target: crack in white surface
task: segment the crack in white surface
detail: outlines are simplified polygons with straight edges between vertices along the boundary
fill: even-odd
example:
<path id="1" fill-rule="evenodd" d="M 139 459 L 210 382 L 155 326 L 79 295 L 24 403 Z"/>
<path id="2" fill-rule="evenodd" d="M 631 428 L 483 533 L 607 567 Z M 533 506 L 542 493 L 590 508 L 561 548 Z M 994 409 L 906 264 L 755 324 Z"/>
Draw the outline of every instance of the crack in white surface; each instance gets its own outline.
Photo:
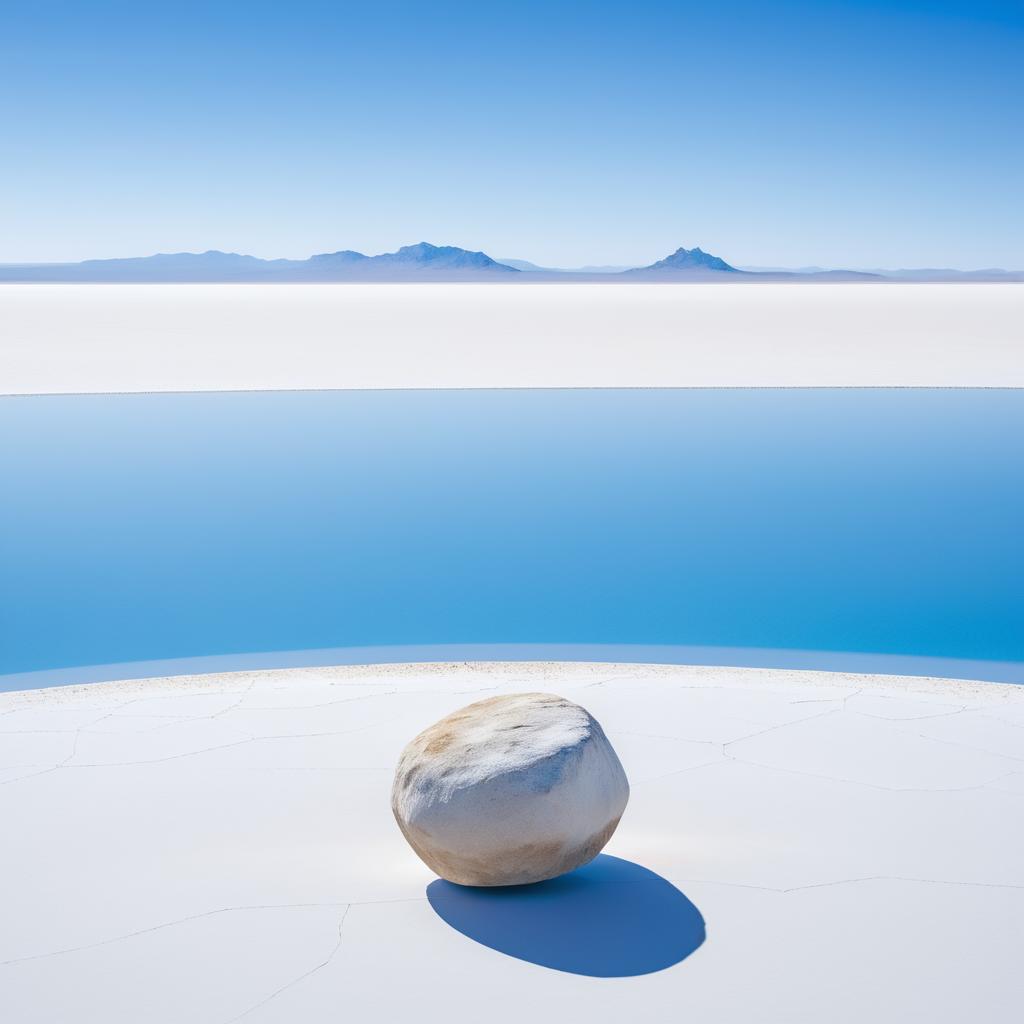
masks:
<path id="1" fill-rule="evenodd" d="M 227 743 L 152 759 L 141 759 L 128 761 L 100 762 L 62 765 L 56 766 L 72 770 L 99 768 L 130 767 L 165 763 L 221 750 L 232 749 L 246 744 L 343 736 L 351 735 L 378 727 L 384 723 L 375 723 L 348 730 L 295 734 L 286 734 L 266 736 L 252 736 Z"/>
<path id="2" fill-rule="evenodd" d="M 249 905 L 222 908 L 203 912 L 89 943 L 59 949 L 43 953 L 32 954 L 0 961 L 0 968 L 14 966 L 32 961 L 73 954 L 103 947 L 196 921 L 232 913 L 300 909 L 317 909 L 338 906 L 349 906 L 344 903 L 311 903 L 307 904 L 279 904 Z"/>
<path id="3" fill-rule="evenodd" d="M 426 895 L 419 897 L 400 897 L 374 900 L 276 904 L 256 904 L 214 909 L 92 942 L 0 961 L 0 968 L 16 967 L 21 964 L 94 950 L 190 923 L 233 913 L 344 908 L 339 923 L 339 940 L 327 958 L 279 988 L 265 998 L 224 1023 L 231 1024 L 258 1009 L 331 962 L 341 946 L 341 931 L 348 914 L 353 907 L 364 907 L 427 902 Z M 944 879 L 899 875 L 867 875 L 784 887 L 700 877 L 684 877 L 668 873 L 664 878 L 675 886 L 709 885 L 786 895 L 842 886 L 881 882 L 1023 891 L 1024 884 L 953 879 Z M 599 885 L 636 885 L 651 884 L 644 879 L 632 882 L 595 882 Z"/>
<path id="4" fill-rule="evenodd" d="M 721 750 L 725 758 L 757 768 L 866 787 L 891 792 L 961 792 L 983 788 L 1013 773 L 1002 773 L 981 783 L 963 787 L 895 787 L 832 775 L 770 765 L 740 756 L 730 751 L 729 747 L 766 734 L 837 714 L 849 714 L 846 705 L 848 700 L 863 691 L 859 690 L 843 699 L 843 708 L 829 710 L 794 722 L 784 723 L 741 737 L 723 743 Z M 940 739 L 923 734 L 899 729 L 899 720 L 888 719 L 883 716 L 863 716 L 876 718 L 893 723 L 894 728 L 906 735 L 911 735 L 926 742 L 945 743 L 966 748 L 995 757 L 1016 760 L 1024 759 L 952 740 Z M 854 709 L 852 714 L 861 714 Z"/>
<path id="5" fill-rule="evenodd" d="M 75 770 L 99 768 L 121 768 L 160 764 L 217 751 L 236 748 L 245 744 L 353 735 L 357 733 L 379 727 L 388 722 L 378 722 L 348 730 L 258 736 L 247 734 L 236 726 L 229 726 L 232 730 L 243 733 L 243 739 L 156 758 L 74 764 L 68 763 L 75 754 L 80 734 L 89 730 L 81 729 L 75 731 L 71 753 L 59 763 L 43 766 L 39 772 L 3 782 L 0 786 L 9 786 L 60 770 Z M 30 768 L 38 766 L 32 764 L 7 766 L 11 768 Z M 118 735 L 100 731 L 92 735 Z M 183 719 L 181 724 L 187 724 L 191 719 Z M 146 731 L 129 735 L 145 735 Z"/>
<path id="6" fill-rule="evenodd" d="M 258 681 L 254 679 L 242 691 L 232 691 L 227 695 L 232 695 L 236 692 L 240 694 L 237 700 L 215 712 L 205 715 L 149 715 L 125 716 L 113 712 L 104 718 L 114 717 L 120 719 L 136 717 L 167 719 L 166 723 L 154 727 L 150 729 L 121 734 L 139 735 L 158 732 L 162 730 L 172 728 L 178 725 L 215 720 L 239 708 L 247 698 Z M 90 726 L 87 731 L 95 735 L 117 734 L 102 730 L 97 730 Z M 251 736 L 252 734 L 236 726 L 228 726 L 244 736 Z M 168 699 L 165 696 L 156 698 L 145 698 L 138 702 L 144 703 L 148 700 Z"/>
<path id="7" fill-rule="evenodd" d="M 239 709 L 248 712 L 310 711 L 323 708 L 392 696 L 399 694 L 403 691 L 391 690 L 379 693 L 367 694 L 354 697 L 347 697 L 321 703 L 306 705 L 257 706 L 249 705 Z M 237 706 L 233 706 L 230 710 L 235 710 Z"/>
<path id="8" fill-rule="evenodd" d="M 604 686 L 611 683 L 623 680 L 628 680 L 636 678 L 635 674 L 616 674 L 587 683 L 575 688 L 582 689 L 589 689 Z"/>
<path id="9" fill-rule="evenodd" d="M 1013 771 L 1001 777 L 986 784 L 986 788 L 992 788 L 994 792 L 999 792 L 1006 795 L 1020 797 L 1024 797 L 1024 785 L 1019 789 L 1007 789 L 999 788 L 995 785 L 1004 780 L 1019 776 L 1024 777 L 1024 773 Z"/>
<path id="10" fill-rule="evenodd" d="M 1011 772 L 1003 773 L 983 782 L 959 787 L 892 787 L 860 780 L 805 771 L 760 763 L 725 752 L 725 758 L 750 767 L 831 782 L 859 786 L 886 792 L 901 793 L 957 793 L 983 789 L 1015 773 Z"/>
<path id="11" fill-rule="evenodd" d="M 834 708 L 815 714 L 805 716 L 795 720 L 774 724 L 726 741 L 712 740 L 701 740 L 672 734 L 658 733 L 636 732 L 629 730 L 615 730 L 615 735 L 632 736 L 670 740 L 686 743 L 709 745 L 719 747 L 724 755 L 726 746 L 745 741 L 768 733 L 798 725 L 836 714 L 843 709 Z M 729 716 L 739 721 L 745 720 Z"/>
<path id="12" fill-rule="evenodd" d="M 307 903 L 257 904 L 227 907 L 201 912 L 92 942 L 8 959 L 0 962 L 0 968 L 11 967 L 28 962 L 85 952 L 126 941 L 178 926 L 227 914 L 252 912 L 346 908 L 341 922 L 351 907 L 385 905 L 401 903 L 426 902 L 427 896 L 418 897 L 400 897 L 387 899 L 356 901 L 331 901 Z"/>
<path id="13" fill-rule="evenodd" d="M 615 730 L 614 736 L 630 736 L 640 738 L 647 738 L 667 740 L 676 742 L 692 744 L 707 745 L 718 747 L 722 747 L 722 741 L 706 740 L 700 740 L 673 735 L 658 733 L 638 732 L 623 730 Z"/>
<path id="14" fill-rule="evenodd" d="M 0 736 L 42 735 L 66 735 L 73 734 L 79 730 L 73 728 L 66 729 L 30 729 L 0 730 Z"/>
<path id="15" fill-rule="evenodd" d="M 83 730 L 80 728 L 74 731 L 70 751 L 64 759 L 50 766 L 43 767 L 41 771 L 13 779 L 0 784 L 4 786 L 12 785 L 55 772 L 68 766 L 68 762 L 76 755 L 80 735 Z M 33 764 L 24 766 L 10 766 L 15 768 L 22 767 L 35 767 Z"/>
<path id="16" fill-rule="evenodd" d="M 1024 722 L 1016 722 L 1008 720 L 997 714 L 980 709 L 974 709 L 978 717 L 983 717 L 994 721 L 998 721 L 1001 724 L 1012 728 L 1024 730 Z"/>
<path id="17" fill-rule="evenodd" d="M 931 742 L 943 744 L 970 750 L 979 753 L 983 753 L 995 758 L 1019 761 L 1024 761 L 1024 756 L 1011 754 L 972 744 L 950 739 L 931 736 L 921 733 L 913 733 L 917 738 Z"/>
<path id="18" fill-rule="evenodd" d="M 19 783 L 26 782 L 32 779 L 57 771 L 60 765 L 53 765 L 51 766 L 43 767 L 40 771 L 10 779 L 0 783 L 0 787 L 9 786 Z M 14 768 L 25 767 L 35 767 L 33 766 L 10 766 Z"/>
<path id="19" fill-rule="evenodd" d="M 728 759 L 724 757 L 715 760 L 701 763 L 670 771 L 651 777 L 640 779 L 635 782 L 631 782 L 631 788 L 663 780 L 667 778 L 724 764 Z"/>
<path id="20" fill-rule="evenodd" d="M 217 711 L 203 715 L 159 714 L 120 715 L 119 713 L 124 707 L 163 700 L 212 695 L 208 692 L 179 694 L 164 694 L 154 697 L 142 697 L 133 699 L 124 703 L 83 728 L 86 731 L 96 735 L 111 735 L 109 731 L 94 729 L 95 725 L 110 718 L 125 718 L 136 717 L 162 719 L 169 719 L 165 724 L 146 730 L 139 730 L 133 733 L 120 733 L 137 735 L 153 732 L 183 724 L 214 720 L 238 708 L 245 700 L 255 686 L 258 680 L 254 679 L 240 691 L 224 691 L 213 696 L 231 696 L 238 695 L 238 699 Z"/>
<path id="21" fill-rule="evenodd" d="M 861 786 L 881 791 L 899 793 L 944 793 L 965 792 L 989 787 L 1016 772 L 1002 773 L 981 783 L 960 787 L 893 787 L 861 780 L 770 765 L 740 756 L 730 751 L 729 747 L 763 735 L 841 713 L 863 714 L 854 710 L 846 711 L 845 702 L 863 691 L 857 690 L 843 699 L 843 707 L 831 709 L 790 722 L 780 723 L 734 739 L 722 742 L 691 739 L 675 735 L 642 733 L 619 730 L 618 735 L 654 738 L 719 747 L 722 759 L 685 767 L 640 780 L 633 785 L 644 785 L 671 777 L 733 761 L 751 767 L 837 783 Z M 911 735 L 923 740 L 964 746 L 992 756 L 1020 760 L 1024 759 L 948 740 L 942 740 L 906 730 L 899 730 L 906 735 Z M 863 716 L 894 723 L 897 728 L 900 721 L 907 721 L 912 719 L 892 720 L 883 716 L 865 715 Z M 962 708 L 956 712 L 934 717 L 948 717 L 970 709 Z M 991 790 L 1002 794 L 1002 790 Z"/>
<path id="22" fill-rule="evenodd" d="M 808 772 L 759 763 L 724 752 L 721 759 L 702 763 L 667 772 L 631 783 L 633 788 L 661 781 L 676 776 L 720 766 L 729 762 L 741 764 L 747 767 L 804 777 L 831 783 L 859 786 L 885 792 L 903 794 L 928 793 L 959 793 L 985 789 L 1005 795 L 1016 796 L 1024 796 L 1024 794 L 993 788 L 994 784 L 1017 773 L 1011 772 L 999 775 L 984 782 L 961 787 L 892 787 L 860 780 Z"/>
<path id="23" fill-rule="evenodd" d="M 254 1004 L 239 1014 L 230 1018 L 225 1024 L 233 1024 L 266 1005 L 285 992 L 299 984 L 329 965 L 340 949 L 343 941 L 342 933 L 345 921 L 351 908 L 351 904 L 346 906 L 339 921 L 337 942 L 325 960 L 283 985 L 260 1001 Z"/>
<path id="24" fill-rule="evenodd" d="M 794 721 L 781 723 L 761 729 L 752 733 L 726 741 L 722 743 L 722 753 L 726 756 L 730 756 L 727 749 L 731 745 L 746 741 L 763 735 L 831 716 L 841 713 L 843 709 L 833 708 L 814 715 L 808 716 Z"/>
<path id="25" fill-rule="evenodd" d="M 922 721 L 947 718 L 962 714 L 973 709 L 965 706 L 950 712 L 941 712 L 933 714 L 916 716 L 896 717 L 874 714 L 856 709 L 848 709 L 850 713 L 861 717 L 894 723 Z"/>

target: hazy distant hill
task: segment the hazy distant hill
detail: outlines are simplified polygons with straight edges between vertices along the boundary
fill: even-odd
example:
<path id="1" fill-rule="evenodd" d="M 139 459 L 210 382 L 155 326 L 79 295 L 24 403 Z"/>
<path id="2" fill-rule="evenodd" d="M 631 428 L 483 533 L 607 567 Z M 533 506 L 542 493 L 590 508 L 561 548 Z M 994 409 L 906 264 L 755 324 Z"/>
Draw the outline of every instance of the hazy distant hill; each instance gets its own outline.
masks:
<path id="1" fill-rule="evenodd" d="M 596 274 L 611 275 L 636 268 L 629 265 L 587 265 L 575 268 L 547 267 L 538 265 L 526 260 L 510 258 L 498 258 L 498 262 L 524 272 L 559 274 Z"/>
<path id="2" fill-rule="evenodd" d="M 967 271 L 942 268 L 911 268 L 891 270 L 882 269 L 871 272 L 883 277 L 906 281 L 931 282 L 975 281 L 980 282 L 1024 282 L 1024 271 L 1010 271 L 999 268 L 989 268 Z"/>
<path id="3" fill-rule="evenodd" d="M 901 268 L 897 269 L 875 268 L 860 270 L 829 269 L 816 266 L 793 268 L 762 266 L 744 266 L 738 269 L 761 275 L 780 275 L 850 280 L 864 278 L 919 282 L 1019 282 L 1024 281 L 1024 271 L 1010 271 L 999 268 L 988 268 L 966 271 L 949 268 Z"/>
<path id="4" fill-rule="evenodd" d="M 304 261 L 278 260 L 263 260 L 252 256 L 214 251 L 202 253 L 158 254 L 154 256 L 83 261 L 79 263 L 11 265 L 0 266 L 0 280 L 17 281 L 115 282 L 177 282 L 232 281 L 290 279 Z"/>
<path id="5" fill-rule="evenodd" d="M 355 264 L 361 263 L 370 259 L 365 254 L 351 250 L 343 250 L 331 253 L 318 254 L 309 258 L 305 263 L 311 269 L 319 270 L 349 268 Z"/>

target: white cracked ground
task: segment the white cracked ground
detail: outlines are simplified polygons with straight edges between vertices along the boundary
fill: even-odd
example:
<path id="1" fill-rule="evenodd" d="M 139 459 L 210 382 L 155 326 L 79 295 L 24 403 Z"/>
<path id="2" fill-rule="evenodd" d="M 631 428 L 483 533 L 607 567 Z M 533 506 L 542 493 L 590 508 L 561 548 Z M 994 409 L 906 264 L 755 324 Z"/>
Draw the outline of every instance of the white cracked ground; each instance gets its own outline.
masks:
<path id="1" fill-rule="evenodd" d="M 1017 1021 L 1024 988 L 1024 688 L 998 684 L 782 671 L 598 664 L 460 664 L 293 670 L 97 684 L 0 695 L 0 900 L 0 1018 L 7 1024 L 125 1024 L 416 1020 L 457 1022 L 573 1019 L 724 1022 Z M 607 852 L 644 866 L 676 885 L 703 914 L 708 938 L 689 957 L 662 971 L 633 977 L 597 978 L 552 970 L 482 945 L 443 922 L 424 897 L 432 876 L 405 844 L 390 815 L 389 792 L 395 759 L 404 743 L 426 724 L 482 695 L 521 690 L 551 690 L 585 705 L 600 719 L 632 780 L 632 801 Z"/>

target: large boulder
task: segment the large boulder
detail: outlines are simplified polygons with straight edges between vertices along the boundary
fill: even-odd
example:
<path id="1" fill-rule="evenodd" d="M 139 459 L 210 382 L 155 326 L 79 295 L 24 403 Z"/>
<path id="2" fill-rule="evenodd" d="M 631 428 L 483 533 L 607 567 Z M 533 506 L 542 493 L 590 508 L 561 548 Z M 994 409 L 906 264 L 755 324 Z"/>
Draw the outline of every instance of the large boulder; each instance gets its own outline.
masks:
<path id="1" fill-rule="evenodd" d="M 625 773 L 601 726 L 585 709 L 558 696 L 539 692 L 495 697 L 472 704 L 445 717 L 415 737 L 400 755 L 392 793 L 392 808 L 402 832 L 421 859 L 442 878 L 464 885 L 497 886 L 533 883 L 568 872 L 594 859 L 612 835 L 628 801 L 629 789 Z"/>

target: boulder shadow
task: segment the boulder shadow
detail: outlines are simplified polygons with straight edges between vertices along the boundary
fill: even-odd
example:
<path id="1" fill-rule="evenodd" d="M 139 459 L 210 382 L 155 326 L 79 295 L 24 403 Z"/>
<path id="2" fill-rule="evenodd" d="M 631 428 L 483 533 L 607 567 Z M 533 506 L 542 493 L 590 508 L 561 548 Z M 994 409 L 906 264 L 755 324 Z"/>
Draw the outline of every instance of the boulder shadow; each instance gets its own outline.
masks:
<path id="1" fill-rule="evenodd" d="M 608 855 L 599 855 L 593 862 L 564 876 L 532 885 L 501 887 L 465 887 L 439 879 L 427 886 L 427 898 L 434 911 L 453 928 L 472 939 L 504 954 L 552 969 L 591 977 L 624 977 L 657 972 L 680 962 L 697 949 L 705 939 L 705 921 L 696 906 L 670 882 L 640 865 Z"/>

